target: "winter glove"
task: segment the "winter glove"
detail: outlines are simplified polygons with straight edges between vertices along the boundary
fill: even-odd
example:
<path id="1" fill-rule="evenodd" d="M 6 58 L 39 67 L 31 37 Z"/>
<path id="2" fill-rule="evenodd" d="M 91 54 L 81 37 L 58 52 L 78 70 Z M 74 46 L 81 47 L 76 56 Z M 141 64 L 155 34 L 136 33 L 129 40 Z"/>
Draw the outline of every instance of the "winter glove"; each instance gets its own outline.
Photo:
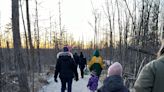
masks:
<path id="1" fill-rule="evenodd" d="M 77 82 L 79 80 L 77 76 L 75 79 Z"/>
<path id="2" fill-rule="evenodd" d="M 58 81 L 55 77 L 54 80 L 55 82 L 59 82 Z"/>

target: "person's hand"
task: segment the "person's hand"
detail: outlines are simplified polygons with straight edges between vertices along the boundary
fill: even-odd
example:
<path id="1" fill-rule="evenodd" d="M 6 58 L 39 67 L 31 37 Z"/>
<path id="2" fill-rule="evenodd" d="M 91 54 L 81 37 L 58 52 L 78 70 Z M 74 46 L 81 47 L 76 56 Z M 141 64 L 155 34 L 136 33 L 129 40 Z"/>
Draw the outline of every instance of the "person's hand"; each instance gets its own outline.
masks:
<path id="1" fill-rule="evenodd" d="M 77 76 L 75 79 L 75 81 L 78 81 L 79 80 Z"/>
<path id="2" fill-rule="evenodd" d="M 54 80 L 55 82 L 59 82 L 58 81 L 55 77 Z"/>

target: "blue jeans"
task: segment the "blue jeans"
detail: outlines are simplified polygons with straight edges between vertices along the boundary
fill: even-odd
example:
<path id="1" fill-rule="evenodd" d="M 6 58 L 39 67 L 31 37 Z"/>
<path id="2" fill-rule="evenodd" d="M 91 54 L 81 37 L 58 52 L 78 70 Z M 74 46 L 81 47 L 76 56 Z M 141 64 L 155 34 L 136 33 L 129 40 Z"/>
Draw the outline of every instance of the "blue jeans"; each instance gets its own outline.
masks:
<path id="1" fill-rule="evenodd" d="M 72 90 L 72 78 L 61 78 L 61 84 L 62 82 L 61 88 L 61 92 L 65 92 L 66 88 L 66 84 L 67 84 L 67 88 L 68 86 L 67 91 L 67 92 L 71 92 Z"/>

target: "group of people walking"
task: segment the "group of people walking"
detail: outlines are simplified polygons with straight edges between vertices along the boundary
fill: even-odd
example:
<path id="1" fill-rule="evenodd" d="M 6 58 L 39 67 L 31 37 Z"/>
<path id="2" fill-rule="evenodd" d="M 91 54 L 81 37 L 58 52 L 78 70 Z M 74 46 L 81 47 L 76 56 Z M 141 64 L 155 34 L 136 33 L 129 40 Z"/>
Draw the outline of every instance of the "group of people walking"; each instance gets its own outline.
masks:
<path id="1" fill-rule="evenodd" d="M 91 59 L 88 63 L 82 52 L 80 52 L 80 56 L 76 53 L 72 54 L 67 47 L 63 47 L 63 52 L 59 52 L 57 55 L 57 62 L 54 77 L 54 81 L 57 82 L 57 80 L 58 74 L 61 81 L 62 86 L 61 87 L 61 92 L 65 92 L 66 88 L 66 83 L 68 92 L 72 92 L 72 81 L 74 77 L 77 82 L 79 79 L 77 69 L 79 65 L 81 77 L 82 78 L 84 78 L 84 71 L 85 67 L 88 67 L 91 73 L 91 77 L 90 77 L 86 86 L 90 91 L 91 92 L 130 92 L 129 90 L 124 84 L 122 76 L 123 70 L 122 66 L 119 62 L 115 62 L 111 65 L 109 66 L 107 71 L 107 75 L 104 81 L 103 80 L 103 84 L 99 89 L 98 86 L 98 82 L 102 71 L 104 67 L 103 60 L 98 50 L 95 50 Z M 164 86 L 163 88 L 164 78 L 164 41 L 162 41 L 163 43 L 158 53 L 158 55 L 157 59 L 150 62 L 144 66 L 137 79 L 134 85 L 134 91 L 132 92 L 164 92 Z"/>
<path id="2" fill-rule="evenodd" d="M 81 73 L 81 77 L 84 78 L 84 69 L 86 66 L 86 57 L 85 59 L 82 52 L 80 52 L 80 56 L 79 57 L 77 53 L 74 54 L 74 55 L 70 52 L 68 47 L 66 45 L 63 49 L 63 51 L 58 53 L 57 56 L 57 61 L 55 70 L 54 79 L 55 82 L 58 82 L 57 78 L 59 74 L 59 77 L 61 81 L 61 92 L 65 92 L 66 88 L 66 84 L 67 86 L 67 88 L 68 92 L 72 92 L 72 83 L 74 77 L 77 82 L 79 79 L 77 70 L 78 66 L 79 66 Z"/>

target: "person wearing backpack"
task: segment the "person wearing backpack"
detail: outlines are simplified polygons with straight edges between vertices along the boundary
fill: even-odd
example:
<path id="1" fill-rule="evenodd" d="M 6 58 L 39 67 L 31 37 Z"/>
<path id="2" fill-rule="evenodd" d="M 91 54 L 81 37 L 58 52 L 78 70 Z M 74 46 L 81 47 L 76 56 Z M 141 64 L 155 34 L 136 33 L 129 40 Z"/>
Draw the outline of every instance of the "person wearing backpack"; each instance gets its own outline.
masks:
<path id="1" fill-rule="evenodd" d="M 68 92 L 72 92 L 72 83 L 74 76 L 75 78 L 75 80 L 78 81 L 78 75 L 75 60 L 74 62 L 73 56 L 71 52 L 69 52 L 68 47 L 65 46 L 63 49 L 63 52 L 59 52 L 57 55 L 57 63 L 55 68 L 54 81 L 57 82 L 58 82 L 57 80 L 58 74 L 61 81 L 61 92 L 65 92 L 66 88 L 66 83 L 67 85 L 68 89 L 67 87 Z"/>
<path id="2" fill-rule="evenodd" d="M 102 69 L 103 69 L 104 65 L 103 64 L 103 60 L 99 53 L 99 52 L 98 48 L 96 51 L 95 49 L 93 56 L 89 62 L 88 63 L 89 70 L 91 71 L 95 70 L 98 77 L 100 77 Z"/>
<path id="3" fill-rule="evenodd" d="M 164 92 L 164 40 L 162 40 L 162 44 L 157 56 L 157 59 L 154 60 L 145 65 L 139 75 L 134 85 L 134 92 Z"/>

